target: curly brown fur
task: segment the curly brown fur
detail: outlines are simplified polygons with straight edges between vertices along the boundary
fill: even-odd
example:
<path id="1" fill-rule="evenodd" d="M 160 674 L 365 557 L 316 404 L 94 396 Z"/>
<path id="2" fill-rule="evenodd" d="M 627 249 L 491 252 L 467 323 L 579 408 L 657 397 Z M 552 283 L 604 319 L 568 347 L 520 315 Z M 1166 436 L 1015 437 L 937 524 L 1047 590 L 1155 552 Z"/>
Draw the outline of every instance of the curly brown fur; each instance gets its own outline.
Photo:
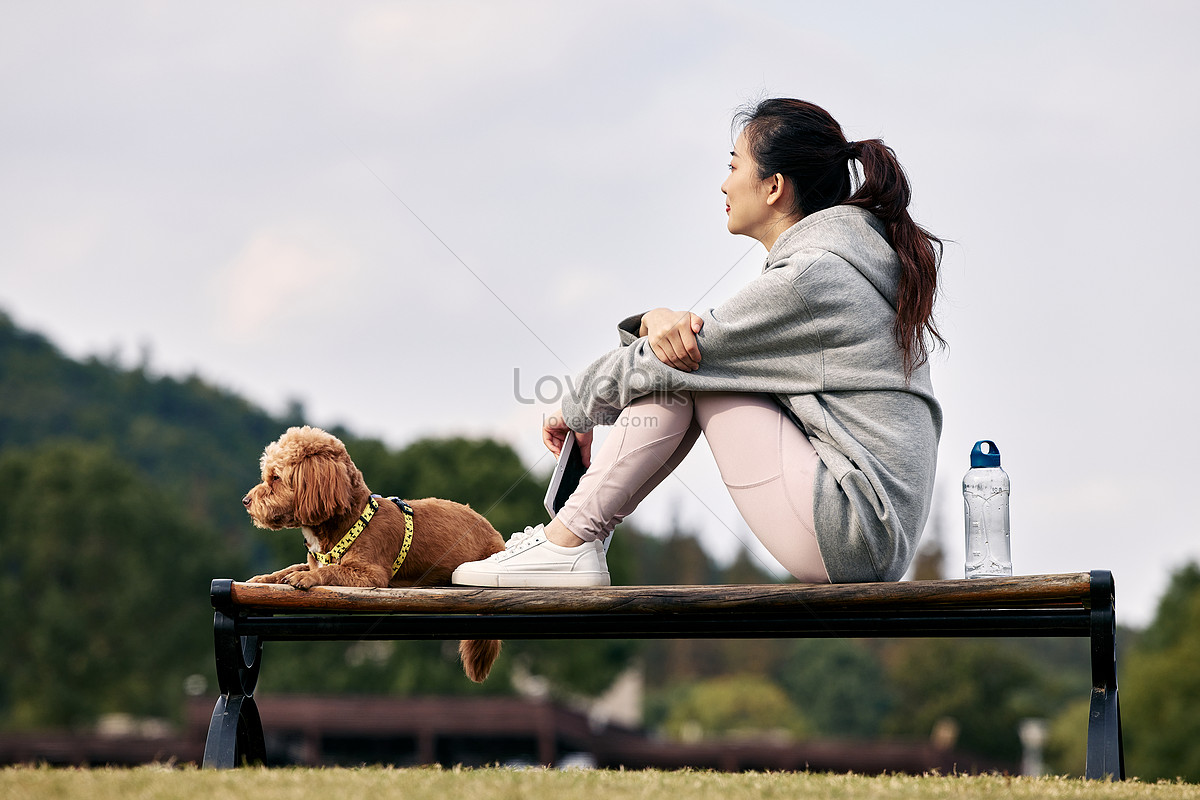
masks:
<path id="1" fill-rule="evenodd" d="M 434 497 L 407 501 L 413 510 L 414 530 L 412 545 L 400 570 L 392 577 L 392 565 L 401 548 L 405 534 L 404 513 L 393 503 L 381 500 L 373 518 L 337 564 L 321 566 L 311 552 L 329 552 L 362 515 L 371 493 L 340 439 L 320 429 L 306 426 L 291 428 L 266 448 L 261 459 L 262 480 L 242 500 L 255 526 L 268 529 L 301 528 L 310 550 L 307 562 L 249 579 L 253 582 L 286 583 L 304 591 L 318 585 L 393 587 L 449 584 L 452 572 L 460 564 L 485 558 L 504 549 L 503 539 L 488 521 L 468 506 Z M 500 650 L 500 642 L 491 640 L 463 640 L 459 649 L 467 676 L 478 683 L 485 679 Z"/>

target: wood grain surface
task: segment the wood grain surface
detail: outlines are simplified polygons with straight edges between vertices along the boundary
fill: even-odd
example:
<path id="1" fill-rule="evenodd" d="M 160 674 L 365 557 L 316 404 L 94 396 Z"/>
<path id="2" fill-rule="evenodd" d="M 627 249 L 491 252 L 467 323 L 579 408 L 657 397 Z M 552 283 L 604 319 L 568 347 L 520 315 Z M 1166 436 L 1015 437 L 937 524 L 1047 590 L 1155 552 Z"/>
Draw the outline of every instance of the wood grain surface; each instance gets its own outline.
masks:
<path id="1" fill-rule="evenodd" d="M 1089 603 L 1091 581 L 1088 573 L 1016 577 L 887 583 L 818 585 L 800 584 L 501 589 L 469 587 L 387 588 L 316 587 L 307 591 L 276 584 L 232 583 L 230 599 L 236 608 L 283 613 L 351 613 L 484 614 L 509 613 L 566 614 L 594 613 L 669 614 L 710 613 L 714 611 L 781 612 L 793 609 L 863 611 L 871 609 L 1086 608 Z"/>

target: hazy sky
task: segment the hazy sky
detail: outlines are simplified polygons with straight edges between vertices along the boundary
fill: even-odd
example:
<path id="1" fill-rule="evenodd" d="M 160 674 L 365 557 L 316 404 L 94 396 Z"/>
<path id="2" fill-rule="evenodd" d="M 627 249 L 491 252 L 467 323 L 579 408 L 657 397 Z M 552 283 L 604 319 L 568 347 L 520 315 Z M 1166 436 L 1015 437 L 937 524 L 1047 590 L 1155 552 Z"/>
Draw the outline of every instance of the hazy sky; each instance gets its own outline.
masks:
<path id="1" fill-rule="evenodd" d="M 939 319 L 951 349 L 934 358 L 934 382 L 945 411 L 936 513 L 951 572 L 962 574 L 961 478 L 974 440 L 995 439 L 1011 476 L 1014 565 L 1018 574 L 1113 569 L 1122 621 L 1146 623 L 1171 569 L 1200 556 L 1193 460 L 1200 443 L 1191 410 L 1198 387 L 1194 304 L 1199 282 L 1193 234 L 1200 163 L 1197 147 L 1200 7 L 1186 2 L 955 3 L 641 2 L 3 3 L 0 7 L 0 307 L 74 356 L 118 353 L 127 365 L 146 357 L 156 374 L 199 374 L 276 412 L 297 398 L 314 419 L 401 445 L 423 435 L 491 435 L 511 442 L 529 463 L 549 468 L 538 430 L 566 378 L 616 343 L 615 322 L 652 306 L 707 309 L 761 269 L 762 247 L 726 232 L 722 194 L 733 110 L 759 96 L 799 96 L 827 107 L 853 139 L 881 136 L 896 150 L 914 185 L 914 217 L 947 241 Z M 661 532 L 675 515 L 723 559 L 751 540 L 702 446 L 633 519 Z"/>

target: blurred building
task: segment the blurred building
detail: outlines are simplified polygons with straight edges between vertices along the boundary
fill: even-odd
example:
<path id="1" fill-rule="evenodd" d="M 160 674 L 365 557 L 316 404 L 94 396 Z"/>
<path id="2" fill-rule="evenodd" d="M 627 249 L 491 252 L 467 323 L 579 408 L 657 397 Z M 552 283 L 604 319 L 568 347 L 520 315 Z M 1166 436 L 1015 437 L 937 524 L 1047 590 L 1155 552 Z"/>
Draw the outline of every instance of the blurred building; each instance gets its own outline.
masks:
<path id="1" fill-rule="evenodd" d="M 461 698 L 274 695 L 257 699 L 265 727 L 268 764 L 322 766 L 373 764 L 407 766 L 438 763 L 444 766 L 528 765 L 678 769 L 688 767 L 733 771 L 757 770 L 828 771 L 858 773 L 952 771 L 1015 770 L 1016 765 L 987 763 L 939 742 L 792 740 L 774 737 L 725 739 L 684 742 L 657 738 L 635 728 L 539 698 Z M 54 765 L 129 765 L 153 762 L 200 762 L 213 704 L 211 699 L 196 698 L 189 702 L 187 726 L 182 733 L 115 725 L 84 733 L 0 734 L 0 763 L 46 763 Z"/>

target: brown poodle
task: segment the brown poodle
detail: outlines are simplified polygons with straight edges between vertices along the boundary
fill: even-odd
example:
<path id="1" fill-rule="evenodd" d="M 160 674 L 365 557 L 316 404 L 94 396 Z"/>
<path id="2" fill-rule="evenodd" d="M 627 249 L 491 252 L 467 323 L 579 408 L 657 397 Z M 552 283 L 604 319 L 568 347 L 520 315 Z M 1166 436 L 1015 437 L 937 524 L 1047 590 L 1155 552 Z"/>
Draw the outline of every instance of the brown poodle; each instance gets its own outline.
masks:
<path id="1" fill-rule="evenodd" d="M 408 501 L 413 513 L 412 544 L 395 576 L 392 567 L 405 542 L 405 514 L 397 504 L 381 497 L 377 501 L 378 508 L 352 544 L 336 562 L 322 565 L 315 554 L 329 554 L 365 513 L 371 493 L 339 438 L 319 429 L 306 426 L 290 428 L 279 440 L 267 446 L 261 459 L 262 479 L 242 500 L 256 526 L 268 529 L 301 528 L 309 550 L 307 562 L 249 580 L 264 583 L 286 583 L 303 590 L 320 585 L 375 587 L 449 584 L 452 572 L 461 563 L 483 559 L 504 549 L 503 539 L 487 520 L 464 504 L 433 498 Z M 499 640 L 462 640 L 459 647 L 466 675 L 475 682 L 484 681 L 500 651 Z"/>

